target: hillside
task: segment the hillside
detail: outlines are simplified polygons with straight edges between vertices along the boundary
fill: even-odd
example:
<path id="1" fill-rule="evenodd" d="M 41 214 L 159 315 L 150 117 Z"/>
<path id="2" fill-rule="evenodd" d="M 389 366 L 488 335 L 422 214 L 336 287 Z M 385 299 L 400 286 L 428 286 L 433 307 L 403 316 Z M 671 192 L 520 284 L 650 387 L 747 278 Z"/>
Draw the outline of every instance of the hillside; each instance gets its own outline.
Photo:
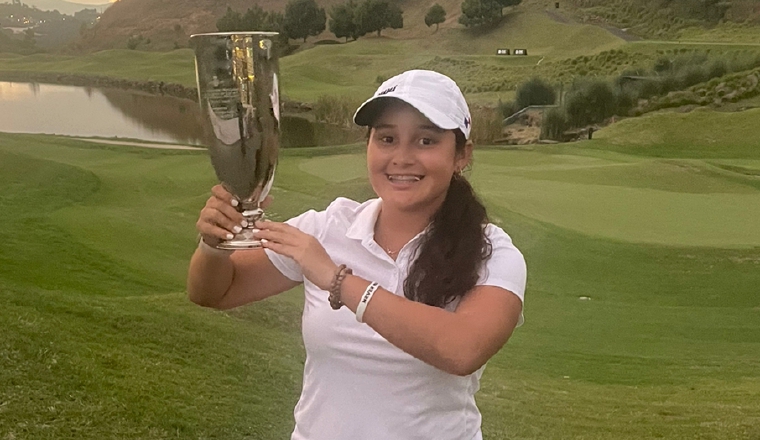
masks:
<path id="1" fill-rule="evenodd" d="M 104 12 L 99 23 L 83 35 L 73 48 L 76 51 L 86 52 L 127 47 L 127 40 L 133 36 L 142 36 L 144 42 L 138 48 L 142 50 L 168 50 L 179 47 L 187 47 L 188 39 L 191 34 L 216 31 L 216 20 L 223 15 L 228 6 L 237 11 L 244 11 L 254 4 L 249 0 L 231 0 L 224 2 L 212 0 L 119 0 Z M 424 15 L 432 3 L 428 0 L 394 0 L 404 10 L 404 29 L 383 31 L 383 35 L 406 39 L 431 35 L 434 31 L 424 25 Z M 440 29 L 463 28 L 456 22 L 459 16 L 461 0 L 437 0 L 447 12 L 446 22 L 440 25 Z M 265 10 L 284 11 L 286 0 L 260 0 L 255 3 Z M 525 0 L 522 9 L 543 9 L 543 4 L 535 0 Z M 329 7 L 344 0 L 317 0 L 318 4 L 329 11 Z M 309 39 L 310 42 L 322 39 L 336 39 L 328 30 L 318 37 Z"/>
<path id="2" fill-rule="evenodd" d="M 66 0 L 22 0 L 22 3 L 43 10 L 48 11 L 57 10 L 63 14 L 71 15 L 84 9 L 95 9 L 100 12 L 105 10 L 110 4 L 109 2 L 105 1 L 99 4 L 88 4 L 65 1 Z"/>
<path id="3" fill-rule="evenodd" d="M 574 15 L 580 22 L 589 22 L 604 23 L 626 29 L 630 32 L 641 37 L 663 39 L 679 38 L 683 30 L 695 28 L 711 28 L 729 23 L 754 26 L 760 23 L 760 3 L 756 0 L 734 0 L 729 2 L 713 0 L 698 1 L 688 0 L 568 0 L 563 3 L 563 8 Z"/>

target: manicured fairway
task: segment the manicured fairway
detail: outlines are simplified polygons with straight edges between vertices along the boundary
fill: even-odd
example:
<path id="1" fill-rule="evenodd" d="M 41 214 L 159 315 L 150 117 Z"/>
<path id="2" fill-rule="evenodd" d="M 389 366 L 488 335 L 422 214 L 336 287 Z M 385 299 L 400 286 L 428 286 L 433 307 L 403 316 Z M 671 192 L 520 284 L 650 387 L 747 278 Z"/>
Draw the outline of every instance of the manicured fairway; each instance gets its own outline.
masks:
<path id="1" fill-rule="evenodd" d="M 754 439 L 760 437 L 760 248 L 756 223 L 758 158 L 726 143 L 718 155 L 659 158 L 644 156 L 636 144 L 613 144 L 609 137 L 571 147 L 537 147 L 531 151 L 479 149 L 471 178 L 488 205 L 492 219 L 510 233 L 529 263 L 526 323 L 487 367 L 478 400 L 484 415 L 483 428 L 486 439 Z M 299 393 L 303 358 L 299 331 L 301 290 L 228 313 L 199 309 L 184 298 L 184 272 L 194 245 L 194 221 L 215 179 L 207 158 L 203 153 L 153 150 L 97 144 L 56 137 L 0 134 L 0 329 L 0 439 L 190 438 L 261 439 L 286 438 L 292 427 L 292 410 Z M 365 181 L 363 146 L 283 150 L 270 215 L 280 220 L 310 208 L 322 208 L 338 194 L 366 200 L 372 193 Z"/>

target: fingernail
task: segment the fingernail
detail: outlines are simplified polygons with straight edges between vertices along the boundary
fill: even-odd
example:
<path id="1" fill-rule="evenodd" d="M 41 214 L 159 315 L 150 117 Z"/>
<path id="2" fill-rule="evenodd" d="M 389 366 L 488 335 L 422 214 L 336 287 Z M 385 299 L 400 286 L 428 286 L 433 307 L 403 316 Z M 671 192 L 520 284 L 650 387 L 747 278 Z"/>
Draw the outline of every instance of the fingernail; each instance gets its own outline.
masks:
<path id="1" fill-rule="evenodd" d="M 241 226 L 235 226 L 233 229 L 234 232 L 236 233 L 240 233 L 242 230 Z"/>
<path id="2" fill-rule="evenodd" d="M 248 226 L 248 221 L 246 220 L 242 220 L 241 225 L 244 228 Z"/>
<path id="3" fill-rule="evenodd" d="M 236 199 L 232 199 L 231 201 L 231 205 L 234 207 L 236 207 L 240 204 L 239 203 Z"/>
<path id="4" fill-rule="evenodd" d="M 226 236 L 226 239 L 229 240 L 233 239 L 234 237 L 234 235 L 230 233 L 229 232 Z"/>

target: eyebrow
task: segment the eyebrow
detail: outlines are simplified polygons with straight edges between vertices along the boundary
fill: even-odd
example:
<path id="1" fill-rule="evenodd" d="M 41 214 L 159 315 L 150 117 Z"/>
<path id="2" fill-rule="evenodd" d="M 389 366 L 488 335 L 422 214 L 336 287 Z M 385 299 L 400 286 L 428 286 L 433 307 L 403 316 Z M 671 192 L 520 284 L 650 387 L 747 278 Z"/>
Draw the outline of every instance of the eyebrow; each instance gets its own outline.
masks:
<path id="1" fill-rule="evenodd" d="M 439 127 L 435 125 L 429 124 L 421 125 L 416 128 L 424 130 L 429 130 L 438 133 L 442 133 L 446 131 L 446 130 Z M 372 127 L 375 129 L 390 129 L 395 128 L 398 126 L 391 124 L 379 124 Z"/>

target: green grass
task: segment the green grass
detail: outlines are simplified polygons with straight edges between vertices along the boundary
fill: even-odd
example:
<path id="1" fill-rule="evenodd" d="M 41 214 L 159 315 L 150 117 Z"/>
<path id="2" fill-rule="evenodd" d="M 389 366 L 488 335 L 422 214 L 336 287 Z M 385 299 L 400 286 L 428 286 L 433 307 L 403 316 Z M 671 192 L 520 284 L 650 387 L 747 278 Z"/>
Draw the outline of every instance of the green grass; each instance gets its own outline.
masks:
<path id="1" fill-rule="evenodd" d="M 631 144 L 616 143 L 616 151 L 605 151 L 613 136 L 570 147 L 542 147 L 533 151 L 479 149 L 471 179 L 488 205 L 492 220 L 505 228 L 526 256 L 530 270 L 525 325 L 488 365 L 478 397 L 486 439 L 749 439 L 760 437 L 760 305 L 757 298 L 760 251 L 757 222 L 739 223 L 747 215 L 757 216 L 759 158 L 728 142 L 718 142 L 711 154 L 647 158 L 633 134 L 645 137 L 641 127 L 628 133 Z M 86 143 L 59 137 L 0 134 L 0 268 L 0 438 L 81 439 L 124 438 L 158 439 L 171 438 L 288 438 L 304 360 L 299 333 L 301 290 L 231 312 L 214 312 L 194 306 L 184 298 L 184 273 L 194 245 L 194 221 L 215 179 L 206 155 L 193 152 L 167 152 Z M 338 194 L 363 199 L 372 196 L 364 177 L 364 156 L 362 146 L 286 150 L 282 153 L 270 215 L 279 220 L 311 208 L 322 208 Z M 750 199 L 739 208 L 729 203 L 743 196 Z M 689 236 L 681 231 L 690 224 L 695 228 Z M 689 118 L 670 122 L 684 127 Z M 694 129 L 692 142 L 704 135 Z"/>

